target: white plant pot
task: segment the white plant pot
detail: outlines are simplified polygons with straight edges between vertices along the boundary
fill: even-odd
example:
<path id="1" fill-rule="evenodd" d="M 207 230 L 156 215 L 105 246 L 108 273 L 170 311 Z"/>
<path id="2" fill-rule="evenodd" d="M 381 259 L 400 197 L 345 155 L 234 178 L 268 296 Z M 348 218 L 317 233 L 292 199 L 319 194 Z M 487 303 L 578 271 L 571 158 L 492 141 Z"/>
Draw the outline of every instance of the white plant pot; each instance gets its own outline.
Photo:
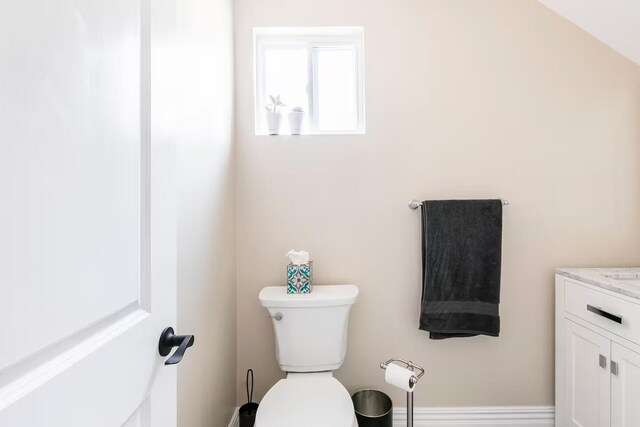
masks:
<path id="1" fill-rule="evenodd" d="M 304 116 L 304 112 L 289 112 L 288 115 L 288 119 L 290 131 L 291 135 L 299 135 L 301 131 L 301 128 Z"/>
<path id="2" fill-rule="evenodd" d="M 269 135 L 278 135 L 282 118 L 282 114 L 278 112 L 266 112 L 266 116 L 268 131 Z"/>

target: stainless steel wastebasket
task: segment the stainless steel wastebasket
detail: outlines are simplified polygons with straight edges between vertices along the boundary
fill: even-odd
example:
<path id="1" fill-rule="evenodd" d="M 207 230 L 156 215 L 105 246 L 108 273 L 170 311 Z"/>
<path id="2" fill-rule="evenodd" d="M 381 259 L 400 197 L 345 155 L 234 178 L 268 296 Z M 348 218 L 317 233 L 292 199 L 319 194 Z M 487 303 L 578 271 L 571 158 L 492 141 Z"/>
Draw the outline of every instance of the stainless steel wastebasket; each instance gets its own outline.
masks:
<path id="1" fill-rule="evenodd" d="M 357 420 L 359 427 L 392 427 L 393 416 L 392 411 L 392 402 L 389 396 L 379 390 L 365 389 L 357 392 L 352 395 L 352 399 Z"/>

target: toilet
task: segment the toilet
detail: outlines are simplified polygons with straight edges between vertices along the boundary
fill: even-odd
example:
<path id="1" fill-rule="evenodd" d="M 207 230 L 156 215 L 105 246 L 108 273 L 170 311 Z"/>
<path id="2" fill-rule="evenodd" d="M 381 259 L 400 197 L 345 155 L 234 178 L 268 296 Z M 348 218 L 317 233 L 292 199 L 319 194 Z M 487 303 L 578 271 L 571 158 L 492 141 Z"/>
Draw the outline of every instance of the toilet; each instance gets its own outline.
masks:
<path id="1" fill-rule="evenodd" d="M 315 286 L 310 294 L 287 294 L 285 286 L 263 288 L 259 295 L 260 304 L 267 309 L 274 327 L 276 346 L 276 358 L 281 369 L 288 375 L 279 381 L 268 391 L 260 403 L 256 416 L 255 427 L 357 427 L 352 400 L 346 388 L 333 377 L 333 372 L 343 364 L 346 355 L 349 313 L 358 296 L 358 288 L 354 285 Z"/>

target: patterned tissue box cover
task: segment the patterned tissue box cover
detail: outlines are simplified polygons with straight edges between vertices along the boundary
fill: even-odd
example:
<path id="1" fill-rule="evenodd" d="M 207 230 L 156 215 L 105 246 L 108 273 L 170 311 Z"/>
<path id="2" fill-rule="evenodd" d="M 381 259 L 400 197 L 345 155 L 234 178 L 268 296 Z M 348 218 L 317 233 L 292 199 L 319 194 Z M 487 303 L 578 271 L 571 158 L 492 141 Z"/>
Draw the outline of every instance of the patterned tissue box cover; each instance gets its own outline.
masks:
<path id="1" fill-rule="evenodd" d="M 311 292 L 312 288 L 312 261 L 309 261 L 309 263 L 297 265 L 291 263 L 287 265 L 287 294 L 307 294 Z"/>

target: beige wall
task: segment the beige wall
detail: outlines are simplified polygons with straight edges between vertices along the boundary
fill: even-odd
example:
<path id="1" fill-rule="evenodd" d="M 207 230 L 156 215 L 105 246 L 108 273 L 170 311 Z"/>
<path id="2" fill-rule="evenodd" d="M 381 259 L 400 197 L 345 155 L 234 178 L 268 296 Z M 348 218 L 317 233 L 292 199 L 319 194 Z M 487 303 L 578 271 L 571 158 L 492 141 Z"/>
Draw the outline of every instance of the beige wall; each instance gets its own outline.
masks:
<path id="1" fill-rule="evenodd" d="M 195 347 L 187 351 L 185 358 L 178 366 L 178 425 L 185 427 L 226 427 L 235 406 L 236 336 L 235 219 L 235 180 L 233 138 L 233 59 L 232 0 L 181 0 L 178 5 L 177 19 L 180 30 L 178 53 L 180 60 L 166 65 L 179 67 L 184 79 L 175 89 L 182 97 L 183 109 L 181 132 L 178 147 L 179 210 L 178 221 L 178 333 L 195 333 Z"/>
<path id="2" fill-rule="evenodd" d="M 237 218 L 238 402 L 244 401 L 244 370 L 254 367 L 258 384 L 258 399 L 282 375 L 275 362 L 272 326 L 256 297 L 261 287 L 284 282 L 285 252 L 291 248 L 311 250 L 317 284 L 356 283 L 362 294 L 353 311 L 347 360 L 336 376 L 352 391 L 369 385 L 387 391 L 400 406 L 405 396 L 385 386 L 378 363 L 392 356 L 409 358 L 427 367 L 427 374 L 416 394 L 417 406 L 550 405 L 553 401 L 553 268 L 560 266 L 620 266 L 640 264 L 640 68 L 532 0 L 322 0 L 237 0 L 235 21 L 236 49 Z M 321 26 L 325 25 L 364 25 L 365 34 L 367 134 L 363 136 L 255 137 L 253 127 L 252 26 Z M 512 202 L 505 210 L 503 247 L 502 332 L 499 339 L 482 337 L 435 342 L 417 329 L 420 292 L 419 213 L 407 208 L 408 199 L 486 198 L 503 197 Z"/>

